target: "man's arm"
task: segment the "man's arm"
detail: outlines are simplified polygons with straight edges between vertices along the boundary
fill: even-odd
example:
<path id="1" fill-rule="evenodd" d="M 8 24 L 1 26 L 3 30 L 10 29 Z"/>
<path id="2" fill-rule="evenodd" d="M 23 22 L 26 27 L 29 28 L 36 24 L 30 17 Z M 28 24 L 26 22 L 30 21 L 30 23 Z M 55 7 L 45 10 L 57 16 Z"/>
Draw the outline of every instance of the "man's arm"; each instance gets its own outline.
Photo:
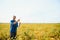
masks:
<path id="1" fill-rule="evenodd" d="M 16 24 L 18 22 L 16 21 L 12 24 Z"/>
<path id="2" fill-rule="evenodd" d="M 15 24 L 19 22 L 21 20 L 19 19 L 16 21 L 12 23 Z"/>

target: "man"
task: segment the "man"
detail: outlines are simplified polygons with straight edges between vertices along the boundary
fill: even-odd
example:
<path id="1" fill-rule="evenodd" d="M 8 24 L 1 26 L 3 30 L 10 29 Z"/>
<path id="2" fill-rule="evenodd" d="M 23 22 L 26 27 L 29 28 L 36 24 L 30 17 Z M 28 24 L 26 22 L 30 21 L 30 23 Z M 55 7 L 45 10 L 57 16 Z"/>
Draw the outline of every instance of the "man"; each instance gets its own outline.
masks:
<path id="1" fill-rule="evenodd" d="M 9 21 L 11 22 L 10 27 L 10 37 L 11 39 L 15 39 L 17 31 L 18 23 L 20 20 L 19 18 L 16 22 L 16 16 L 13 16 L 13 20 Z"/>

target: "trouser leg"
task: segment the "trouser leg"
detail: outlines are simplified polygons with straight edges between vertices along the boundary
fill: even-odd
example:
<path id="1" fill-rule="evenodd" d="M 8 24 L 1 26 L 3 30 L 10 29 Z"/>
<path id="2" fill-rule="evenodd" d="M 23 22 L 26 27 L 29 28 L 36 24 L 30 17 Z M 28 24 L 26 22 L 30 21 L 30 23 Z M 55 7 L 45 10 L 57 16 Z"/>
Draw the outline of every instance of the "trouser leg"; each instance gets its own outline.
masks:
<path id="1" fill-rule="evenodd" d="M 17 39 L 15 38 L 16 36 L 16 32 L 11 32 L 10 35 L 10 39 Z"/>
<path id="2" fill-rule="evenodd" d="M 14 32 L 13 39 L 16 39 L 16 32 Z"/>

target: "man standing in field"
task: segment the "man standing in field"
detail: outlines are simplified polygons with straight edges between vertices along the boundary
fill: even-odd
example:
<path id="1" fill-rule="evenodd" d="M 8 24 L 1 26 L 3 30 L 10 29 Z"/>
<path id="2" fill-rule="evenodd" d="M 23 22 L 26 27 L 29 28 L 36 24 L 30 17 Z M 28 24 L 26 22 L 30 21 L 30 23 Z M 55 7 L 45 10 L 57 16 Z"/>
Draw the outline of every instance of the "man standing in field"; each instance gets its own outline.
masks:
<path id="1" fill-rule="evenodd" d="M 11 39 L 15 39 L 17 31 L 18 23 L 20 20 L 19 18 L 16 22 L 16 16 L 13 16 L 13 20 L 9 21 L 11 22 L 10 27 L 10 37 Z"/>

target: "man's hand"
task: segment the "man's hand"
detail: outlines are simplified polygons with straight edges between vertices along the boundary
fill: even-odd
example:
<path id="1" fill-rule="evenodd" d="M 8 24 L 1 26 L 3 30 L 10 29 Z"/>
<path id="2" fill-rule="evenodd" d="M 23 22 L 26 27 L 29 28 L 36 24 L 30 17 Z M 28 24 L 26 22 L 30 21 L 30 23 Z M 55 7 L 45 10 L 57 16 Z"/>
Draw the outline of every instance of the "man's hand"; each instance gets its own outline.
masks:
<path id="1" fill-rule="evenodd" d="M 19 22 L 21 20 L 19 19 L 16 21 Z"/>
<path id="2" fill-rule="evenodd" d="M 13 23 L 16 24 L 16 22 Z"/>
<path id="3" fill-rule="evenodd" d="M 19 18 L 18 20 L 13 23 L 15 24 L 21 20 Z"/>

